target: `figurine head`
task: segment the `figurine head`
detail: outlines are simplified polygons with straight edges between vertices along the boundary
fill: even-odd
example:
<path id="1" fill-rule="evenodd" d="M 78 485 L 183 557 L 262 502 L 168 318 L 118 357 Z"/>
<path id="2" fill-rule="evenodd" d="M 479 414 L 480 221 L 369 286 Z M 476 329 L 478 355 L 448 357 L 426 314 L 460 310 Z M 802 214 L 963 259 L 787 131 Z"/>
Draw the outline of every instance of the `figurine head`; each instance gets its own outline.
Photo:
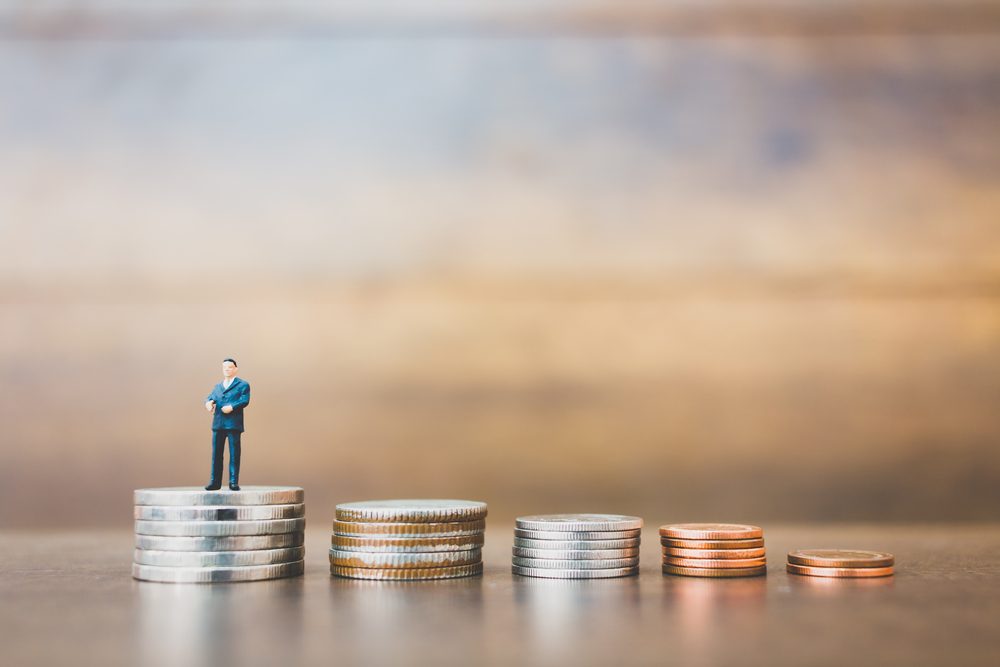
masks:
<path id="1" fill-rule="evenodd" d="M 227 358 L 223 360 L 222 367 L 222 371 L 225 378 L 229 378 L 233 377 L 236 373 L 238 368 L 235 360 L 231 358 Z"/>

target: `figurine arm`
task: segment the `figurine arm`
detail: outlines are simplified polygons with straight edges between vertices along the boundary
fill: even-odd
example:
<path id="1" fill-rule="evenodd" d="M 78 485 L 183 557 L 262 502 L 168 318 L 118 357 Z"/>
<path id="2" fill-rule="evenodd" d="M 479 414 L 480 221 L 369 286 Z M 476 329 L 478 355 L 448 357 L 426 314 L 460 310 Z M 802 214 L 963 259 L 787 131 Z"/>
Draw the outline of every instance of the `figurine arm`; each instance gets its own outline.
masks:
<path id="1" fill-rule="evenodd" d="M 233 409 L 238 409 L 245 408 L 249 404 L 250 400 L 250 389 L 248 383 L 238 397 L 238 399 L 230 404 Z"/>
<path id="2" fill-rule="evenodd" d="M 236 400 L 223 406 L 222 409 L 227 415 L 234 410 L 238 410 L 247 406 L 250 405 L 250 385 L 246 385 L 236 397 Z M 230 408 L 227 411 L 226 408 Z"/>

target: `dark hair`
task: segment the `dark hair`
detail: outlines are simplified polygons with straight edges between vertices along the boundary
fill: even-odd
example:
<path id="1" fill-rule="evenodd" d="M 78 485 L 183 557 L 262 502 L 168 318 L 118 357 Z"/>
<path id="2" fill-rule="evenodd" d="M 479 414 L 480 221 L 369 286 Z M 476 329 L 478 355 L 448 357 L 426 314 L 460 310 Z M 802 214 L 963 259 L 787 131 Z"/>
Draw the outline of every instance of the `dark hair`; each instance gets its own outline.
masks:
<path id="1" fill-rule="evenodd" d="M 238 366 L 237 362 L 232 358 L 225 358 L 222 363 L 230 362 L 235 366 L 239 367 Z"/>

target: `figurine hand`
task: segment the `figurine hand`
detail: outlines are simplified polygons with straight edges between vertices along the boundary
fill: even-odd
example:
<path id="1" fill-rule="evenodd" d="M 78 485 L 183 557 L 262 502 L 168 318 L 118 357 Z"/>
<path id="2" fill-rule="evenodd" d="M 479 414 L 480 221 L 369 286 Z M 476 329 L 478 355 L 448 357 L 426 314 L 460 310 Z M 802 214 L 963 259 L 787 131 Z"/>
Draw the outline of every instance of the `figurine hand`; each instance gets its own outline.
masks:
<path id="1" fill-rule="evenodd" d="M 214 401 L 208 401 L 205 403 L 205 407 L 208 412 L 213 413 L 215 408 L 215 404 Z"/>
<path id="2" fill-rule="evenodd" d="M 231 405 L 227 405 L 222 408 L 222 412 L 225 414 L 229 414 L 233 411 L 233 407 Z"/>

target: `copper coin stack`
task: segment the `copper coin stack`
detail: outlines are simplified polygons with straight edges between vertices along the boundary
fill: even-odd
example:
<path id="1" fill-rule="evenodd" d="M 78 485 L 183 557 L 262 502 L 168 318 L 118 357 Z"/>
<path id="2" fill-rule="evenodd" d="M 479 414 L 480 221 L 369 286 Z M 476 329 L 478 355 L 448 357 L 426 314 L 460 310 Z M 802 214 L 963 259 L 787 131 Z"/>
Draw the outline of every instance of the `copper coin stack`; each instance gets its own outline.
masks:
<path id="1" fill-rule="evenodd" d="M 894 557 L 891 553 L 875 551 L 857 550 L 816 549 L 812 550 L 797 550 L 788 553 L 786 570 L 792 574 L 818 577 L 837 578 L 869 578 L 891 576 L 894 572 Z"/>
<path id="2" fill-rule="evenodd" d="M 682 576 L 722 578 L 759 576 L 766 574 L 766 557 L 762 528 L 749 525 L 717 523 L 668 524 L 660 527 L 663 573 Z"/>
<path id="3" fill-rule="evenodd" d="M 486 503 L 463 500 L 381 500 L 337 504 L 329 557 L 331 573 L 336 576 L 361 579 L 405 581 L 448 579 L 482 574 L 482 551 L 484 543 Z"/>

